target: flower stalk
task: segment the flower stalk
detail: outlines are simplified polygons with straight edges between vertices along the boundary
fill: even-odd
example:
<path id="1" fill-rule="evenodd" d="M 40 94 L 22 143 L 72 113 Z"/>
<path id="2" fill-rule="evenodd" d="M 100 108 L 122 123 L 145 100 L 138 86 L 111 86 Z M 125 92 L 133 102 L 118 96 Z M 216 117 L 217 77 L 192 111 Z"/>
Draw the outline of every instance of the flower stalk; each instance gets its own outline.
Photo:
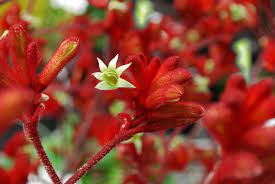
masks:
<path id="1" fill-rule="evenodd" d="M 37 107 L 36 111 L 33 116 L 29 121 L 24 121 L 24 130 L 26 135 L 30 140 L 34 147 L 40 160 L 43 164 L 53 184 L 62 184 L 62 183 L 58 176 L 49 159 L 44 149 L 39 136 L 38 130 L 37 127 L 38 129 L 39 114 L 42 112 L 43 108 L 44 107 L 41 106 Z"/>
<path id="2" fill-rule="evenodd" d="M 77 170 L 75 174 L 68 179 L 65 183 L 66 184 L 73 184 L 75 183 L 92 168 L 103 158 L 117 145 L 122 142 L 129 139 L 130 138 L 137 133 L 142 132 L 142 127 L 137 127 L 135 128 L 123 131 L 120 131 L 109 143 L 102 147 L 100 151 L 99 151 L 85 163 L 82 167 Z"/>

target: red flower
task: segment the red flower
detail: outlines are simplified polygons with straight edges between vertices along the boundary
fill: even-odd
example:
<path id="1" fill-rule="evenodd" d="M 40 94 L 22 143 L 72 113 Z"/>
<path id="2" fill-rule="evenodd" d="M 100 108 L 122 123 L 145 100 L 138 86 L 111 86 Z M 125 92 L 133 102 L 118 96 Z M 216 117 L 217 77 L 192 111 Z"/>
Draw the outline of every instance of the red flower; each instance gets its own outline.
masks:
<path id="1" fill-rule="evenodd" d="M 4 107 L 5 110 L 10 110 L 9 112 L 15 114 L 20 115 L 23 108 L 32 102 L 34 108 L 36 103 L 40 103 L 40 99 L 35 102 L 35 96 L 40 94 L 52 81 L 56 77 L 58 73 L 64 66 L 67 63 L 76 55 L 77 48 L 79 43 L 77 38 L 70 38 L 61 43 L 57 50 L 38 76 L 37 71 L 41 64 L 41 59 L 40 54 L 38 50 L 37 43 L 28 35 L 25 27 L 18 24 L 11 27 L 7 36 L 0 40 L 0 88 L 25 88 L 31 91 L 27 96 L 23 90 L 21 95 L 18 91 L 10 94 L 6 94 L 8 98 L 4 99 L 17 100 L 18 101 L 6 102 L 7 103 L 17 103 L 18 106 L 12 110 L 10 108 Z M 28 113 L 33 113 L 31 107 Z M 11 65 L 9 64 L 9 60 L 11 60 Z M 14 112 L 14 111 L 18 112 L 18 114 Z"/>
<path id="2" fill-rule="evenodd" d="M 262 54 L 262 56 L 264 60 L 264 65 L 266 69 L 267 70 L 271 72 L 275 72 L 275 52 L 274 54 L 275 46 L 275 40 L 269 40 L 268 43 L 265 48 Z"/>
<path id="3" fill-rule="evenodd" d="M 20 149 L 23 145 L 27 144 L 27 141 L 25 137 L 23 132 L 18 132 L 16 133 L 5 143 L 4 148 L 4 152 L 7 156 L 8 155 L 12 157 L 16 157 L 15 156 Z"/>
<path id="4" fill-rule="evenodd" d="M 12 25 L 19 24 L 23 25 L 22 26 L 27 28 L 27 27 L 29 23 L 24 20 L 21 19 L 20 14 L 20 8 L 18 4 L 14 3 L 10 6 L 10 7 L 4 14 L 1 18 L 0 21 L 0 31 L 1 33 L 5 30 L 9 29 Z"/>
<path id="5" fill-rule="evenodd" d="M 119 130 L 121 126 L 121 124 L 119 120 L 118 120 L 114 117 L 110 115 L 97 115 L 93 120 L 90 127 L 89 136 L 94 136 L 97 140 L 100 145 L 103 145 L 109 142 L 116 134 Z"/>
<path id="6" fill-rule="evenodd" d="M 186 147 L 182 144 L 180 145 L 179 145 L 175 148 L 169 150 L 165 163 L 165 168 L 170 170 L 173 171 L 182 171 L 187 165 L 190 160 L 189 155 L 189 154 Z"/>
<path id="7" fill-rule="evenodd" d="M 55 78 L 58 73 L 64 66 L 67 62 L 75 56 L 77 50 L 78 44 L 78 40 L 75 38 L 71 38 L 64 41 L 59 47 L 50 60 L 44 68 L 39 76 L 36 76 L 37 69 L 41 64 L 41 60 L 37 46 L 36 42 L 31 42 L 31 38 L 27 36 L 26 30 L 23 26 L 19 25 L 15 25 L 10 28 L 8 35 L 2 39 L 0 43 L 1 51 L 1 57 L 0 70 L 1 80 L 0 87 L 13 86 L 17 85 L 26 87 L 30 87 L 36 91 L 40 92 Z M 9 65 L 7 60 L 10 52 L 12 67 Z"/>
<path id="8" fill-rule="evenodd" d="M 8 172 L 10 180 L 10 184 L 26 183 L 28 179 L 29 174 L 37 168 L 37 164 L 32 164 L 29 159 L 29 156 L 25 154 L 19 154 L 17 155 L 16 155 L 13 168 Z"/>
<path id="9" fill-rule="evenodd" d="M 137 180 L 138 181 L 143 181 L 147 180 L 149 181 L 152 176 L 156 174 L 155 168 L 151 166 L 153 165 L 157 165 L 160 160 L 160 155 L 157 149 L 156 144 L 156 139 L 157 137 L 153 135 L 146 134 L 141 137 L 141 143 L 140 148 L 137 148 L 134 143 L 128 143 L 120 144 L 118 148 L 118 152 L 119 156 L 129 167 L 129 171 L 130 175 L 135 175 L 136 170 L 139 174 L 135 178 L 134 180 L 133 177 L 126 177 L 125 180 L 126 184 L 129 180 L 133 181 Z M 140 176 L 144 176 L 142 177 L 140 179 Z"/>
<path id="10" fill-rule="evenodd" d="M 125 89 L 126 95 L 129 99 L 127 100 L 135 111 L 136 120 L 140 118 L 145 122 L 143 125 L 144 131 L 153 131 L 176 127 L 179 126 L 183 126 L 193 122 L 200 118 L 203 112 L 203 107 L 197 104 L 190 102 L 184 100 L 184 89 L 188 86 L 183 85 L 192 78 L 191 73 L 179 66 L 179 61 L 178 57 L 173 57 L 167 58 L 161 65 L 160 58 L 155 57 L 149 63 L 144 55 L 135 55 L 127 58 L 126 63 L 133 62 L 126 77 L 128 81 L 135 85 L 136 89 Z"/>
<path id="11" fill-rule="evenodd" d="M 28 107 L 32 104 L 33 94 L 33 93 L 28 90 L 20 88 L 17 88 L 13 89 L 7 89 L 0 91 L 0 100 L 1 98 L 0 105 L 0 113 L 1 111 L 0 118 L 0 135 L 2 135 L 6 130 L 12 126 L 12 121 L 17 118 L 22 114 L 22 112 L 26 111 Z"/>
<path id="12" fill-rule="evenodd" d="M 275 117 L 275 97 L 272 93 L 272 81 L 268 79 L 263 80 L 258 83 L 251 86 L 247 87 L 243 78 L 239 76 L 232 76 L 228 82 L 225 90 L 221 97 L 220 102 L 209 109 L 205 116 L 205 125 L 211 134 L 218 142 L 221 145 L 222 155 L 221 165 L 217 165 L 217 169 L 215 171 L 215 175 L 219 175 L 225 168 L 229 168 L 230 172 L 235 172 L 234 169 L 241 169 L 243 173 L 242 175 L 236 175 L 233 173 L 228 173 L 227 176 L 216 176 L 213 178 L 219 178 L 218 183 L 229 177 L 232 179 L 243 181 L 255 181 L 253 177 L 257 176 L 263 178 L 275 170 L 275 164 L 272 162 L 268 162 L 273 158 L 275 139 L 275 131 L 274 127 L 265 125 L 265 122 L 270 119 Z M 233 168 L 226 163 L 230 164 L 233 160 L 237 161 Z M 243 156 L 242 152 L 247 152 L 250 156 Z M 240 163 L 235 159 L 236 154 L 239 159 Z M 246 163 L 243 159 L 248 159 Z M 257 167 L 253 167 L 251 165 L 257 165 Z M 236 171 L 236 173 L 242 174 L 240 172 Z M 255 171 L 251 169 L 252 167 Z"/>

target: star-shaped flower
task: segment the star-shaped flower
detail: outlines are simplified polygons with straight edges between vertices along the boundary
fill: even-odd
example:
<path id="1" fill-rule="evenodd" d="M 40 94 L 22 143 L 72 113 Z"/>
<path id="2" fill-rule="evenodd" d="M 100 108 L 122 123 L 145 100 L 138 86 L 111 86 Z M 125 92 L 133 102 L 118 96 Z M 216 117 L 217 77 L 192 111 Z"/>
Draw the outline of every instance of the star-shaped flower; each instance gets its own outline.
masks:
<path id="1" fill-rule="evenodd" d="M 119 88 L 135 88 L 135 86 L 129 82 L 124 79 L 120 78 L 121 74 L 127 69 L 130 67 L 131 63 L 126 64 L 121 66 L 117 68 L 116 66 L 118 59 L 118 55 L 116 55 L 110 62 L 108 66 L 108 68 L 101 59 L 97 58 L 99 64 L 100 72 L 96 72 L 92 74 L 93 76 L 99 80 L 101 80 L 101 82 L 94 87 L 100 90 L 113 90 Z"/>

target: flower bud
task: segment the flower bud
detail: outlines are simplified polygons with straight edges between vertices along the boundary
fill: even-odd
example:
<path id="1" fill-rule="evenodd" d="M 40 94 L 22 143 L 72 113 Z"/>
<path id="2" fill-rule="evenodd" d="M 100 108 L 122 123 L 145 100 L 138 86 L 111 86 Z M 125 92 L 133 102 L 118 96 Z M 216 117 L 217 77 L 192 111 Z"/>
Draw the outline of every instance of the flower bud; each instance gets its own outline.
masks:
<path id="1" fill-rule="evenodd" d="M 172 71 L 170 71 L 166 73 L 158 78 L 155 78 L 152 84 L 151 89 L 155 89 L 165 85 L 167 85 L 171 84 L 176 83 L 180 84 L 185 82 L 191 79 L 192 77 L 191 73 L 188 71 L 182 68 L 179 68 Z"/>
<path id="2" fill-rule="evenodd" d="M 171 84 L 173 85 L 168 85 L 160 88 L 156 90 L 151 94 L 148 96 L 145 102 L 146 107 L 149 109 L 153 109 L 158 107 L 162 105 L 167 102 L 178 102 L 183 94 L 184 89 L 183 88 L 181 85 Z"/>
<path id="3" fill-rule="evenodd" d="M 9 33 L 9 38 L 11 53 L 11 58 L 12 64 L 17 74 L 21 76 L 17 78 L 19 79 L 18 80 L 27 86 L 30 82 L 29 70 L 28 68 L 26 60 L 27 40 L 26 30 L 25 29 L 22 25 L 18 24 L 11 27 Z"/>
<path id="4" fill-rule="evenodd" d="M 193 119 L 197 119 L 201 118 L 203 111 L 204 113 L 204 109 L 202 106 L 195 103 L 182 101 L 181 102 L 177 102 L 165 105 L 160 107 L 149 113 L 149 117 L 153 119 L 170 119 L 174 120 Z"/>
<path id="5" fill-rule="evenodd" d="M 44 68 L 38 78 L 38 89 L 36 90 L 40 91 L 46 88 L 54 79 L 63 68 L 76 54 L 79 47 L 79 41 L 77 38 L 73 37 L 62 42 L 50 60 Z"/>
<path id="6" fill-rule="evenodd" d="M 30 91 L 22 89 L 7 89 L 5 90 L 0 92 L 0 113 L 1 111 L 0 118 L 0 135 L 8 128 L 11 126 L 11 122 L 16 118 L 30 105 L 32 101 L 34 96 L 33 95 Z"/>

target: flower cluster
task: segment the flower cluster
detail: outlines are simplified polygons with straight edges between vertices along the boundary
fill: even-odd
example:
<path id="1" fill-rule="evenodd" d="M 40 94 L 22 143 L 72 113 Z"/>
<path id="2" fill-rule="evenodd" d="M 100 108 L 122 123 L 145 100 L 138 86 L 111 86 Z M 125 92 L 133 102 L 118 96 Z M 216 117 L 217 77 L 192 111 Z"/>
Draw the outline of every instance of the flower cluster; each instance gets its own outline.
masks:
<path id="1" fill-rule="evenodd" d="M 142 0 L 93 0 L 71 1 L 43 0 L 27 1 L 22 0 L 12 1 L 0 1 L 0 171 L 0 183 L 12 184 L 29 183 L 80 184 L 84 183 L 141 184 L 201 183 L 206 184 L 274 184 L 275 111 L 274 78 L 275 74 L 274 7 L 271 0 L 182 0 L 164 1 Z"/>
<path id="2" fill-rule="evenodd" d="M 212 106 L 205 115 L 205 125 L 213 137 L 218 141 L 221 146 L 222 157 L 220 162 L 211 175 L 211 181 L 208 183 L 219 183 L 223 182 L 256 183 L 260 182 L 267 183 L 274 180 L 274 177 L 272 180 L 272 172 L 274 169 L 274 163 L 267 160 L 272 160 L 274 148 L 274 125 L 268 123 L 269 119 L 274 118 L 275 114 L 274 106 L 275 102 L 275 97 L 272 93 L 272 81 L 268 79 L 263 80 L 251 86 L 247 87 L 244 80 L 241 76 L 232 76 L 228 82 L 225 90 L 221 97 L 220 102 Z"/>

